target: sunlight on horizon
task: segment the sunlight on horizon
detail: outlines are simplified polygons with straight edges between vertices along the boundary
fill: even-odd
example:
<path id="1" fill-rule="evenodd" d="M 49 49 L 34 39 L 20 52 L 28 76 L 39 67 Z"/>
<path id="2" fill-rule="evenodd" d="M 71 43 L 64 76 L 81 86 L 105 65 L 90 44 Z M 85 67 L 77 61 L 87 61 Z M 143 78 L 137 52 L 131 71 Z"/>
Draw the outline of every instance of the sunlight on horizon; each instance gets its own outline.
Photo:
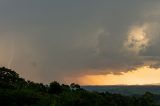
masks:
<path id="1" fill-rule="evenodd" d="M 145 67 L 138 68 L 137 70 L 133 70 L 125 73 L 124 72 L 120 75 L 109 74 L 105 75 L 87 75 L 83 77 L 79 78 L 79 83 L 80 81 L 81 85 L 139 85 L 152 84 L 156 84 L 160 83 L 160 69 L 149 68 L 148 66 L 143 66 Z"/>

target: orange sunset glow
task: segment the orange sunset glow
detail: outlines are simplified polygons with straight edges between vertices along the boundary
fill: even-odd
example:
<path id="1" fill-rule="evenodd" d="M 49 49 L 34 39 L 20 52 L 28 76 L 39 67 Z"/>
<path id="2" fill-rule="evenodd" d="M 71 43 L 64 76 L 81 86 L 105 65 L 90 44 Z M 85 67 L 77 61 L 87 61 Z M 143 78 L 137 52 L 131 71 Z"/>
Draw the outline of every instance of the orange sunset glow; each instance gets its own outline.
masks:
<path id="1" fill-rule="evenodd" d="M 149 66 L 145 66 L 140 68 L 139 68 L 136 70 L 131 71 L 124 73 L 123 73 L 120 75 L 109 74 L 105 75 L 87 75 L 83 77 L 79 78 L 79 81 L 82 83 L 80 84 L 87 85 L 91 85 L 89 84 L 94 85 L 137 85 L 154 84 L 158 84 L 160 81 L 160 69 L 155 69 L 147 67 Z"/>

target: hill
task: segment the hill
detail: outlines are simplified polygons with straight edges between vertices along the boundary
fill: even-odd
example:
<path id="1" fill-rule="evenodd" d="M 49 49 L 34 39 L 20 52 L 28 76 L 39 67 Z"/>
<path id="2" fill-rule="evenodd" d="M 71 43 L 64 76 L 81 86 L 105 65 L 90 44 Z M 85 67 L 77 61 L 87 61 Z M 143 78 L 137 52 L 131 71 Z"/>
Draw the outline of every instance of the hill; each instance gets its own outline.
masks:
<path id="1" fill-rule="evenodd" d="M 80 85 L 73 83 L 69 85 L 61 84 L 55 81 L 51 82 L 49 85 L 45 85 L 41 83 L 36 83 L 32 81 L 27 81 L 23 78 L 19 77 L 19 75 L 14 71 L 10 69 L 4 68 L 6 67 L 1 67 L 0 70 L 0 106 L 160 106 L 158 103 L 159 103 L 160 97 L 149 92 L 145 92 L 143 95 L 135 96 L 128 96 L 120 94 L 115 94 L 107 92 L 96 92 L 88 91 L 82 88 Z"/>

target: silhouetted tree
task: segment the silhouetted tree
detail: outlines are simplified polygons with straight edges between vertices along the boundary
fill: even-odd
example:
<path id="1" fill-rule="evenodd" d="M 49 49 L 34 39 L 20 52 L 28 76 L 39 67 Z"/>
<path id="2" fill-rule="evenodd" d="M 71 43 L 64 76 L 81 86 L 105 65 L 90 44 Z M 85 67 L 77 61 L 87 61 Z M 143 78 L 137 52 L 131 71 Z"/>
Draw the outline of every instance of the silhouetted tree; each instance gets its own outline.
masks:
<path id="1" fill-rule="evenodd" d="M 70 91 L 70 89 L 69 85 L 62 84 L 61 87 L 62 91 L 66 92 L 69 91 Z"/>
<path id="2" fill-rule="evenodd" d="M 55 81 L 50 83 L 48 92 L 51 94 L 58 94 L 62 92 L 62 90 L 60 84 L 57 82 Z"/>
<path id="3" fill-rule="evenodd" d="M 70 86 L 72 90 L 76 90 L 80 89 L 80 85 L 73 83 L 71 83 Z"/>
<path id="4" fill-rule="evenodd" d="M 4 67 L 0 68 L 0 87 L 15 88 L 16 87 L 16 83 L 21 80 L 23 79 L 20 79 L 18 74 L 14 71 L 13 71 L 10 69 L 8 69 Z"/>
<path id="5" fill-rule="evenodd" d="M 139 100 L 139 101 L 140 104 L 138 105 L 143 106 L 154 106 L 154 98 L 153 100 L 154 95 L 152 93 L 148 92 L 147 92 L 143 95 L 142 96 Z"/>

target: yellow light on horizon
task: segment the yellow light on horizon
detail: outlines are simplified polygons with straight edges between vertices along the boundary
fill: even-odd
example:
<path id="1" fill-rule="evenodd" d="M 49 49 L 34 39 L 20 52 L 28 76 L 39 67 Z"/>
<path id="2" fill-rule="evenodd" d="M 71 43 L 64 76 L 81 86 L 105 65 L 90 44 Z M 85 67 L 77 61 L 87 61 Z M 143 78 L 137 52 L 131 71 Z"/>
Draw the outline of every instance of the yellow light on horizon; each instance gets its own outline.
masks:
<path id="1" fill-rule="evenodd" d="M 145 67 L 138 68 L 138 69 L 133 71 L 129 71 L 125 73 L 123 71 L 122 75 L 106 74 L 108 75 L 87 75 L 80 78 L 79 79 L 80 84 L 83 85 L 122 85 L 120 84 L 125 85 L 136 85 L 153 84 L 160 83 L 160 69 L 156 69 L 150 68 L 147 66 L 143 66 Z"/>

